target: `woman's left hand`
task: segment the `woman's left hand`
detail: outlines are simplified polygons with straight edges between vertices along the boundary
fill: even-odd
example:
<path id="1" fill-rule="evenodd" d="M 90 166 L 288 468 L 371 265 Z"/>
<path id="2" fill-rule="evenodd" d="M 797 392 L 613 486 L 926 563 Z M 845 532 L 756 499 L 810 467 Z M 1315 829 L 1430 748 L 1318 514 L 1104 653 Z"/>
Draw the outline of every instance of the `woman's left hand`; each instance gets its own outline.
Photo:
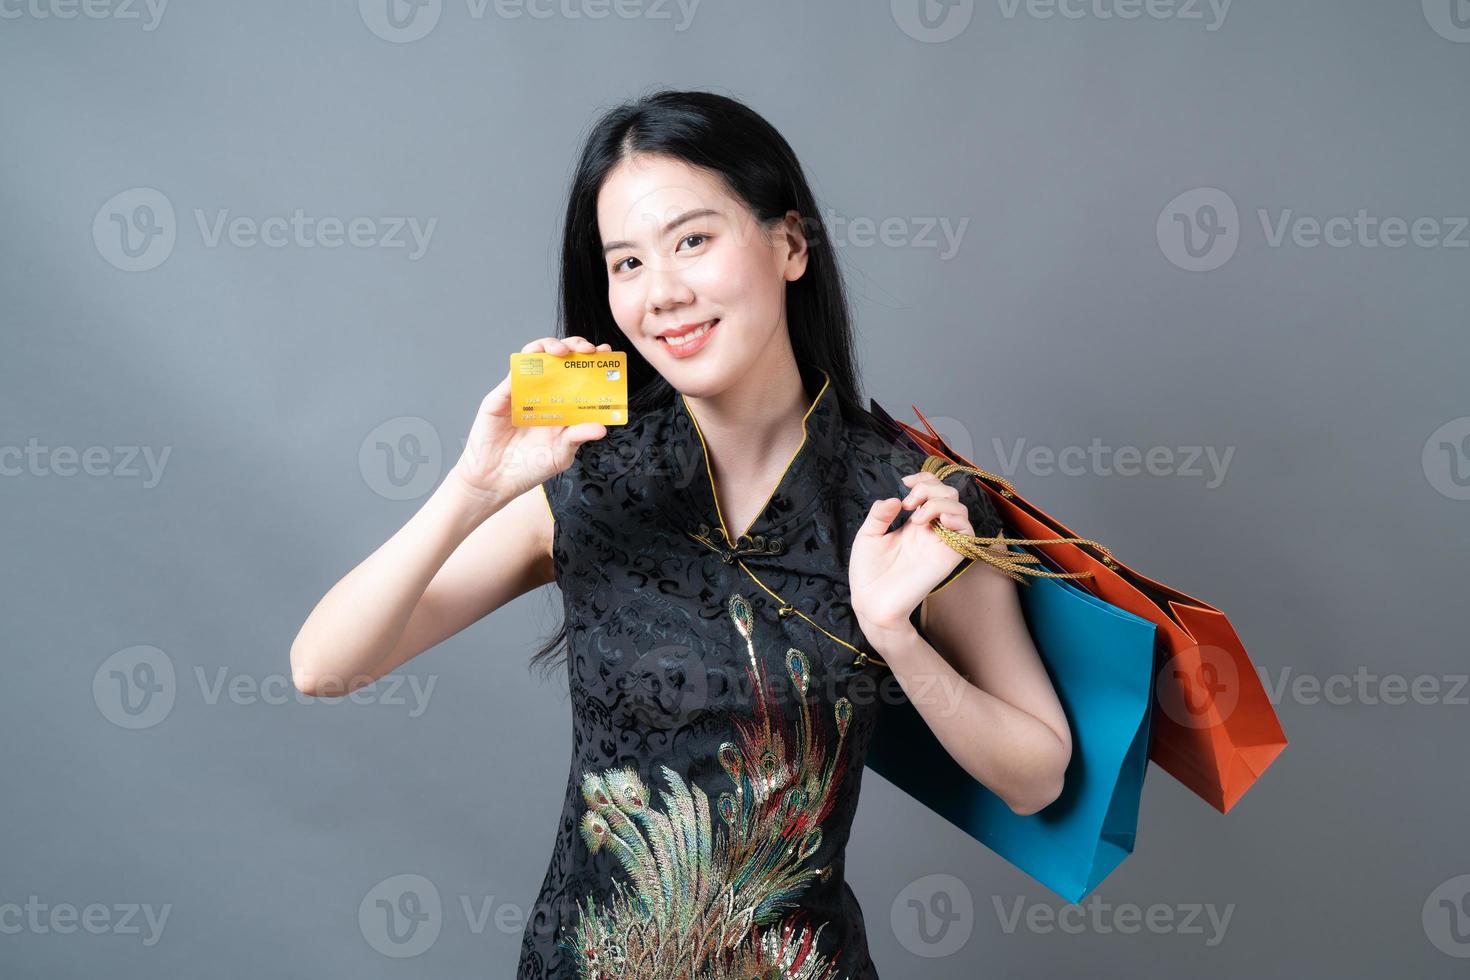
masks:
<path id="1" fill-rule="evenodd" d="M 959 500 L 959 491 L 928 472 L 922 471 L 902 477 L 911 490 L 906 498 L 886 498 L 875 501 L 853 542 L 848 569 L 852 609 L 861 622 L 880 628 L 900 628 L 906 625 L 915 607 L 962 561 L 962 556 L 942 540 L 929 525 L 936 517 L 947 528 L 966 534 L 973 534 L 966 505 Z M 915 509 L 903 526 L 891 532 L 887 530 L 902 509 Z"/>

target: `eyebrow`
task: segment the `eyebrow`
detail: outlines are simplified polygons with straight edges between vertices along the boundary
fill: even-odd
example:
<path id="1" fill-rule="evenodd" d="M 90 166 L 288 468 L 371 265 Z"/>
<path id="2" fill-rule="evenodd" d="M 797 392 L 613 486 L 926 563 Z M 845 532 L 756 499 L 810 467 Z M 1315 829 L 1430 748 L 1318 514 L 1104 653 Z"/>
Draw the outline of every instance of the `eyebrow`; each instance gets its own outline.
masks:
<path id="1" fill-rule="evenodd" d="M 696 218 L 711 216 L 717 216 L 720 212 L 707 208 L 688 211 L 671 220 L 661 230 L 660 234 L 665 235 L 680 225 Z M 625 241 L 608 242 L 603 248 L 602 253 L 604 257 L 610 252 L 619 248 L 632 247 L 634 243 Z"/>

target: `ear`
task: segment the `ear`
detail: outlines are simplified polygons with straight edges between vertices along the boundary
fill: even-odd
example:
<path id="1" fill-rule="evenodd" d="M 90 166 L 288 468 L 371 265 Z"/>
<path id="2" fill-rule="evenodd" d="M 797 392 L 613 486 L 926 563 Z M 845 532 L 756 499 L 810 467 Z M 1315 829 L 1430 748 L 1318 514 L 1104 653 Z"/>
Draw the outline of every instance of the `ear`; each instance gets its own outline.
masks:
<path id="1" fill-rule="evenodd" d="M 803 220 L 796 210 L 788 210 L 783 218 L 779 234 L 779 241 L 786 246 L 786 256 L 783 263 L 783 276 L 788 281 L 799 280 L 806 270 L 809 251 Z"/>

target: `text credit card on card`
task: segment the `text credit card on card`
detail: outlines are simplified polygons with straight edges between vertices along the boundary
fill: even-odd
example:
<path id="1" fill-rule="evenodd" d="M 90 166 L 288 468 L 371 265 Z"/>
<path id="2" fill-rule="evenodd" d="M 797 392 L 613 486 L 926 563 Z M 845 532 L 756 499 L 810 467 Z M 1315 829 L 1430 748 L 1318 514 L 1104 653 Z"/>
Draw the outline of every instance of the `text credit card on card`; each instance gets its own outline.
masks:
<path id="1" fill-rule="evenodd" d="M 512 424 L 516 426 L 556 425 L 560 426 L 596 421 L 607 426 L 626 424 L 628 420 L 627 367 L 625 352 L 600 352 L 593 354 L 578 353 L 561 356 L 544 353 L 511 353 L 510 358 Z"/>

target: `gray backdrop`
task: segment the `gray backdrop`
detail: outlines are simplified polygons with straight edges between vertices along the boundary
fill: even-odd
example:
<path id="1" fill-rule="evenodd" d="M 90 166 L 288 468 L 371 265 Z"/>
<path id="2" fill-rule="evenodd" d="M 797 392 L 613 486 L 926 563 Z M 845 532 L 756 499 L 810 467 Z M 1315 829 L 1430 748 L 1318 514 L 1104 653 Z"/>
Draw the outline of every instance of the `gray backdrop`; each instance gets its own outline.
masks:
<path id="1" fill-rule="evenodd" d="M 6 223 L 0 246 L 6 749 L 0 810 L 0 972 L 9 977 L 510 977 L 561 807 L 571 741 L 564 681 L 541 682 L 524 661 L 558 615 L 554 587 L 526 596 L 350 700 L 310 702 L 289 687 L 288 645 L 317 597 L 407 520 L 458 452 L 476 404 L 524 342 L 551 331 L 562 194 L 583 132 L 602 108 L 658 85 L 714 89 L 747 100 L 787 135 L 809 171 L 850 277 L 869 393 L 906 420 L 915 401 L 971 456 L 1144 571 L 1226 609 L 1273 690 L 1292 745 L 1232 813 L 1223 817 L 1151 766 L 1135 852 L 1078 910 L 868 774 L 847 864 L 884 977 L 1452 977 L 1470 970 L 1465 608 L 1470 472 L 1466 323 L 1470 2 L 1207 2 L 1191 0 L 998 0 L 950 5 L 559 0 L 210 4 L 0 1 L 0 155 Z M 940 917 L 921 933 L 910 897 Z"/>

